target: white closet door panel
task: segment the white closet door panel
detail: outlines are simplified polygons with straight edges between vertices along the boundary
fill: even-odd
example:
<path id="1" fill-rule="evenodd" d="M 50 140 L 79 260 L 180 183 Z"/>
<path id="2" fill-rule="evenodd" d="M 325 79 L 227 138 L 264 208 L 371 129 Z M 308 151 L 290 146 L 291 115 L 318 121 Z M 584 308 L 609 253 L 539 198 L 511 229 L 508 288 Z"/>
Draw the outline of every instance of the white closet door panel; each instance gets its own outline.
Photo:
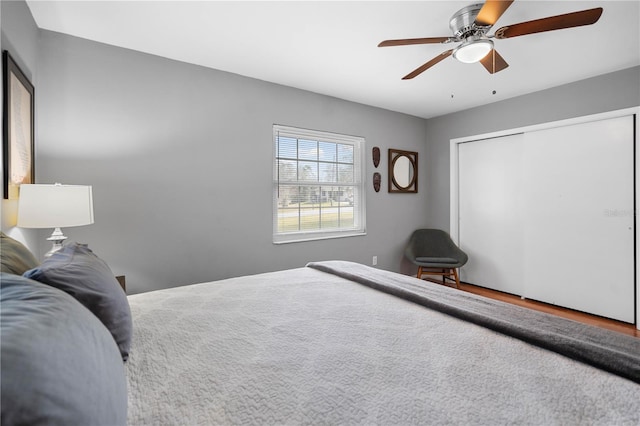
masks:
<path id="1" fill-rule="evenodd" d="M 521 294 L 523 281 L 523 252 L 522 246 L 523 234 L 521 213 L 522 209 L 522 148 L 523 134 L 459 144 L 459 221 L 458 225 L 459 245 L 469 255 L 469 261 L 461 270 L 461 279 L 466 282 L 514 294 Z"/>
<path id="2" fill-rule="evenodd" d="M 527 133 L 524 137 L 524 153 L 526 160 L 524 167 L 524 256 L 525 297 L 628 322 L 634 322 L 634 240 L 633 129 L 632 116 L 612 119 Z"/>

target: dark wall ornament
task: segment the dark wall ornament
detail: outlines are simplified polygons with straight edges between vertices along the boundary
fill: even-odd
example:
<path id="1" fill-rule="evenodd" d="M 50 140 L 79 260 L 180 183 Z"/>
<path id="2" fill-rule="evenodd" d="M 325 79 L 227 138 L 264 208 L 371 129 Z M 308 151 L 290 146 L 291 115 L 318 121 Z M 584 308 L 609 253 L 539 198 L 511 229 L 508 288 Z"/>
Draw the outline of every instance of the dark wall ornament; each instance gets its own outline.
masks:
<path id="1" fill-rule="evenodd" d="M 379 147 L 373 147 L 372 151 L 373 163 L 375 168 L 377 168 L 380 162 L 380 156 L 381 156 Z"/>
<path id="2" fill-rule="evenodd" d="M 393 193 L 418 193 L 418 152 L 389 149 L 388 170 L 389 175 L 388 192 Z"/>
<path id="3" fill-rule="evenodd" d="M 377 172 L 375 172 L 373 176 L 373 185 L 375 192 L 379 192 L 381 187 L 381 174 Z"/>

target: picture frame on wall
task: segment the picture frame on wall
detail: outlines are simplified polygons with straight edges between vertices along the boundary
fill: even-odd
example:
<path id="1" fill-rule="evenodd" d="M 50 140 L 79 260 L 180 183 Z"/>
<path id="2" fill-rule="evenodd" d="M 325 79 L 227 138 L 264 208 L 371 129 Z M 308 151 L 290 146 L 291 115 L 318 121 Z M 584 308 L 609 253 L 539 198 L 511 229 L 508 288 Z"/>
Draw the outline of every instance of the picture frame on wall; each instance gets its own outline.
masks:
<path id="1" fill-rule="evenodd" d="M 3 199 L 17 199 L 20 185 L 24 184 L 35 183 L 34 138 L 34 103 L 34 87 L 10 55 L 5 49 L 2 54 L 3 59 Z"/>

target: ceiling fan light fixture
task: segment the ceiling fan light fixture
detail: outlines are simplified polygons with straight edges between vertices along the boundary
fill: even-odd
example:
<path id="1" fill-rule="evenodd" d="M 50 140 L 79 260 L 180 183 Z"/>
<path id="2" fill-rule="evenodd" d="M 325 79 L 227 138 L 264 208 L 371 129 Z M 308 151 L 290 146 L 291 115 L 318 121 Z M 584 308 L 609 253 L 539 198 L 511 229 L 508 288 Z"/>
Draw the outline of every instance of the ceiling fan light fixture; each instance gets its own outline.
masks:
<path id="1" fill-rule="evenodd" d="M 473 63 L 478 62 L 488 54 L 493 48 L 493 41 L 486 38 L 469 39 L 461 44 L 453 53 L 454 57 L 461 62 L 466 63 Z"/>

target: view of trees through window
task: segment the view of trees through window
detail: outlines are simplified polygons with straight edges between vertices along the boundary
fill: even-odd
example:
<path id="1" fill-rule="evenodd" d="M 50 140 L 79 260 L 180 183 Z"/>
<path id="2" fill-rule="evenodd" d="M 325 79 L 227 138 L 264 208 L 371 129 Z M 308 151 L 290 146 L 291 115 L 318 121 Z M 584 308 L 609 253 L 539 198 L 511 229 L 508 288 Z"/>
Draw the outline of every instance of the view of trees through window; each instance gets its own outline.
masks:
<path id="1" fill-rule="evenodd" d="M 354 217 L 354 201 L 358 199 L 356 192 L 360 180 L 356 173 L 358 168 L 353 144 L 278 135 L 275 138 L 276 147 L 277 187 L 277 233 L 283 233 L 304 231 L 353 229 L 358 226 Z"/>

